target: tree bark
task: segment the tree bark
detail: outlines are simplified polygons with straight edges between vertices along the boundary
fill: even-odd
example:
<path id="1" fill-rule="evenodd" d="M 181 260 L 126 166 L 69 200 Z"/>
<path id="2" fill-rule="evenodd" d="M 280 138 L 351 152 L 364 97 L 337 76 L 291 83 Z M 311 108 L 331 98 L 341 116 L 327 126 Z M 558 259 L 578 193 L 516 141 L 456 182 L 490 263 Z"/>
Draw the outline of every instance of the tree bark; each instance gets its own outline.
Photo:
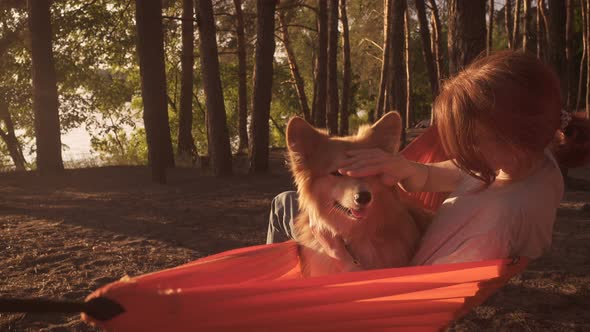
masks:
<path id="1" fill-rule="evenodd" d="M 386 96 L 388 77 L 391 48 L 391 42 L 390 38 L 391 32 L 391 12 L 392 0 L 384 0 L 384 20 L 383 39 L 384 37 L 383 46 L 383 54 L 381 71 L 379 88 L 378 97 L 375 109 L 373 113 L 369 113 L 369 120 L 371 123 L 380 118 L 384 111 L 385 105 L 387 103 Z"/>
<path id="2" fill-rule="evenodd" d="M 315 126 L 316 126 L 315 121 L 317 112 L 319 93 L 319 86 L 318 82 L 319 76 L 319 69 L 318 58 L 317 54 L 315 54 L 313 60 L 313 98 L 311 106 L 312 106 L 310 117 L 311 117 L 311 122 L 309 122 Z"/>
<path id="3" fill-rule="evenodd" d="M 511 49 L 513 48 L 512 44 L 513 28 L 513 19 L 511 16 L 513 12 L 512 11 L 512 0 L 505 0 L 504 15 L 505 13 L 505 27 L 507 43 L 507 47 Z"/>
<path id="4" fill-rule="evenodd" d="M 282 36 L 282 41 L 286 51 L 290 70 L 295 86 L 299 101 L 302 116 L 309 122 L 311 121 L 310 115 L 310 111 L 307 98 L 305 91 L 305 87 L 303 79 L 300 73 L 299 69 L 292 46 L 290 42 L 290 36 L 288 30 L 288 25 L 286 21 L 285 16 L 283 12 L 279 11 L 278 15 Z"/>
<path id="5" fill-rule="evenodd" d="M 439 88 L 439 80 L 436 69 L 436 66 L 431 47 L 431 41 L 430 32 L 428 26 L 428 22 L 426 14 L 426 10 L 424 0 L 415 0 L 415 5 L 416 7 L 422 43 L 422 52 L 426 68 L 430 83 L 432 96 L 432 100 L 434 100 L 438 94 Z"/>
<path id="6" fill-rule="evenodd" d="M 339 132 L 340 136 L 344 136 L 348 135 L 349 127 L 349 115 L 351 80 L 351 59 L 349 29 L 347 11 L 347 4 L 346 0 L 340 0 L 340 15 L 343 27 L 342 38 L 342 55 L 343 69 L 341 105 L 340 124 Z"/>
<path id="7" fill-rule="evenodd" d="M 486 31 L 485 12 L 485 1 L 457 0 L 449 0 L 449 20 L 448 37 L 449 43 L 449 69 L 452 75 L 461 70 L 470 63 L 481 53 L 485 50 Z"/>
<path id="8" fill-rule="evenodd" d="M 549 49 L 549 62 L 560 77 L 562 101 L 565 107 L 567 92 L 567 80 L 565 64 L 565 60 L 566 56 L 565 51 L 565 36 L 566 14 L 566 8 L 564 0 L 549 0 Z"/>
<path id="9" fill-rule="evenodd" d="M 327 68 L 328 48 L 328 17 L 327 2 L 324 0 L 318 0 L 318 15 L 317 20 L 318 24 L 318 47 L 317 70 L 316 85 L 317 83 L 317 95 L 314 97 L 315 105 L 314 123 L 316 127 L 322 128 L 326 127 L 327 88 L 328 72 Z"/>
<path id="10" fill-rule="evenodd" d="M 36 143 L 37 148 L 36 155 L 37 168 L 41 175 L 59 173 L 64 170 L 61 152 L 60 124 L 59 119 L 59 106 L 56 75 L 52 47 L 52 34 L 50 4 L 50 0 L 28 0 L 29 27 L 31 35 L 31 47 L 33 94 L 33 103 Z"/>
<path id="11" fill-rule="evenodd" d="M 405 62 L 406 84 L 406 107 L 405 111 L 406 115 L 406 129 L 410 128 L 413 119 L 412 118 L 413 101 L 412 96 L 412 86 L 411 82 L 412 78 L 411 72 L 410 57 L 410 43 L 409 12 L 406 4 L 404 15 L 404 48 Z"/>
<path id="12" fill-rule="evenodd" d="M 402 120 L 402 131 L 401 144 L 405 146 L 405 131 L 407 120 L 406 116 L 407 98 L 406 92 L 407 86 L 407 76 L 404 59 L 405 47 L 404 29 L 405 31 L 404 16 L 407 6 L 406 0 L 393 0 L 391 10 L 392 10 L 391 19 L 391 33 L 390 37 L 391 47 L 390 70 L 391 76 L 388 82 L 389 88 L 387 89 L 388 95 L 389 110 L 395 110 L 400 113 Z"/>
<path id="13" fill-rule="evenodd" d="M 543 33 L 542 44 L 542 54 L 545 61 L 549 61 L 550 56 L 550 52 L 546 52 L 546 49 L 550 48 L 550 32 L 549 23 L 546 12 L 545 0 L 538 0 L 538 7 L 540 16 L 542 21 L 541 29 Z"/>
<path id="14" fill-rule="evenodd" d="M 148 147 L 148 157 L 152 170 L 152 180 L 158 183 L 166 183 L 166 167 L 174 167 L 174 160 L 168 119 L 163 37 L 162 16 L 162 8 L 161 1 L 145 0 L 136 0 L 137 51 L 139 59 L 141 79 L 143 106 L 143 115 Z"/>
<path id="15" fill-rule="evenodd" d="M 588 35 L 587 29 L 586 6 L 587 0 L 580 0 L 580 9 L 582 20 L 582 55 L 579 68 L 579 76 L 576 102 L 574 111 L 578 111 L 580 108 L 581 99 L 582 91 L 582 85 L 584 81 L 584 75 L 586 67 L 585 62 L 587 61 L 588 47 L 588 43 L 587 39 Z"/>
<path id="16" fill-rule="evenodd" d="M 565 47 L 566 57 L 566 83 L 565 108 L 568 112 L 572 110 L 574 106 L 574 96 L 573 98 L 575 92 L 574 87 L 575 87 L 574 80 L 574 71 L 575 71 L 573 42 L 574 34 L 573 28 L 574 22 L 574 0 L 566 0 L 566 32 L 565 41 L 566 49 Z"/>
<path id="17" fill-rule="evenodd" d="M 338 67 L 337 63 L 338 55 L 338 0 L 328 0 L 328 10 L 329 14 L 328 21 L 328 76 L 328 85 L 327 89 L 328 93 L 328 105 L 327 124 L 329 135 L 337 135 L 339 127 L 338 125 L 339 103 L 338 78 Z"/>
<path id="18" fill-rule="evenodd" d="M 537 0 L 537 18 L 536 25 L 537 47 L 537 58 L 542 60 L 543 56 L 543 35 L 544 37 L 545 33 L 543 30 L 543 19 L 541 7 L 543 4 L 543 0 Z"/>
<path id="19" fill-rule="evenodd" d="M 4 100 L 0 100 L 0 119 L 2 119 L 6 127 L 6 131 L 0 129 L 0 136 L 6 145 L 12 160 L 13 160 L 15 167 L 16 171 L 25 171 L 26 160 L 25 160 L 20 143 L 16 137 L 14 126 L 11 116 L 9 112 L 8 104 Z"/>
<path id="20" fill-rule="evenodd" d="M 429 0 L 432 13 L 431 16 L 433 36 L 433 43 L 436 47 L 432 47 L 436 61 L 437 71 L 437 75 L 439 82 L 448 74 L 444 65 L 443 66 L 444 47 L 444 43 L 441 37 L 442 31 L 442 25 L 439 14 L 437 5 L 435 0 Z"/>
<path id="21" fill-rule="evenodd" d="M 513 49 L 518 49 L 519 38 L 518 38 L 520 30 L 520 20 L 521 4 L 521 0 L 515 0 L 514 15 L 513 31 L 512 40 L 511 44 Z"/>
<path id="22" fill-rule="evenodd" d="M 192 133 L 193 112 L 192 111 L 193 82 L 194 76 L 193 72 L 194 68 L 194 26 L 193 22 L 194 18 L 193 0 L 183 0 L 182 43 L 182 50 L 181 67 L 182 69 L 179 118 L 178 123 L 179 128 L 178 135 L 177 154 L 180 159 L 190 160 L 194 162 L 198 158 L 198 154 Z"/>
<path id="23" fill-rule="evenodd" d="M 493 37 L 494 15 L 494 0 L 489 0 L 488 5 L 488 20 L 487 39 L 486 54 L 489 55 L 491 54 L 493 46 Z"/>
<path id="24" fill-rule="evenodd" d="M 238 152 L 243 152 L 247 151 L 249 145 L 248 138 L 247 124 L 248 118 L 248 110 L 247 106 L 248 102 L 247 83 L 247 70 L 246 43 L 244 21 L 242 7 L 242 0 L 234 0 L 236 20 L 238 66 L 238 129 L 239 141 Z"/>
<path id="25" fill-rule="evenodd" d="M 219 64 L 213 8 L 211 0 L 195 0 L 197 5 L 197 18 L 200 40 L 200 52 L 201 70 L 204 90 L 206 99 L 208 142 L 211 163 L 213 171 L 217 175 L 227 175 L 232 173 L 232 159 L 224 100 L 219 69 Z"/>
<path id="26" fill-rule="evenodd" d="M 523 9 L 524 21 L 523 25 L 522 42 L 522 47 L 523 51 L 528 52 L 533 52 L 533 46 L 530 42 L 531 12 L 531 0 L 524 0 Z"/>
<path id="27" fill-rule="evenodd" d="M 586 118 L 590 120 L 590 1 L 582 0 L 585 5 L 586 23 L 585 21 L 586 31 L 586 83 L 585 108 Z"/>
<path id="28" fill-rule="evenodd" d="M 250 173 L 266 172 L 268 170 L 269 152 L 269 129 L 270 108 L 272 93 L 273 65 L 275 46 L 274 32 L 275 30 L 275 12 L 277 0 L 257 0 L 256 4 L 257 10 L 257 26 L 256 57 L 254 73 L 253 96 L 252 109 L 253 115 L 251 129 L 250 154 Z"/>

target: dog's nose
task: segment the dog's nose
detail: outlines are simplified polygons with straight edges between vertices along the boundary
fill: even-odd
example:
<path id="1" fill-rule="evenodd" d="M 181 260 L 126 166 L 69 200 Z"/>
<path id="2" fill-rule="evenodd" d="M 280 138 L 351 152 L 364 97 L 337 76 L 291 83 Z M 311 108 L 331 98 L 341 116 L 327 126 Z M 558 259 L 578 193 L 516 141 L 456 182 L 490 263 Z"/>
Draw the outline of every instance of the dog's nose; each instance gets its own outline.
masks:
<path id="1" fill-rule="evenodd" d="M 371 200 L 371 193 L 367 191 L 361 191 L 363 192 L 359 192 L 354 195 L 354 200 L 356 204 L 360 205 L 364 205 L 368 204 Z"/>

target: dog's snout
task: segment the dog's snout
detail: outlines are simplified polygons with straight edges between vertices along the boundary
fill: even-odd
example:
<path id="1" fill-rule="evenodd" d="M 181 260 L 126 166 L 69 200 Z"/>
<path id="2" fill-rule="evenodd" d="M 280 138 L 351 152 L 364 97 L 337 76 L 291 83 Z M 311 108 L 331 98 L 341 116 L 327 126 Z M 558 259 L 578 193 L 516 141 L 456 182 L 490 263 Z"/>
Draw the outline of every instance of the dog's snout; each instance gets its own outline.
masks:
<path id="1" fill-rule="evenodd" d="M 361 205 L 366 205 L 371 202 L 372 197 L 370 192 L 366 191 L 361 191 L 363 192 L 359 192 L 354 195 L 354 200 L 356 204 Z"/>

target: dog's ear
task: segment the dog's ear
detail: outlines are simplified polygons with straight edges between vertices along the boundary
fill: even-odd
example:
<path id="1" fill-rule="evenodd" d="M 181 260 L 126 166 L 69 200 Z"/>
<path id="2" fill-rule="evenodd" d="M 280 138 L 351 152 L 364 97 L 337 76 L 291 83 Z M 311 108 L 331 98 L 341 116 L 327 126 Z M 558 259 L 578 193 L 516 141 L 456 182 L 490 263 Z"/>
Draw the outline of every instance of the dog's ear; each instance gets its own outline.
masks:
<path id="1" fill-rule="evenodd" d="M 287 146 L 289 151 L 304 154 L 308 154 L 312 152 L 317 145 L 321 137 L 320 133 L 302 118 L 298 117 L 294 117 L 288 122 L 286 136 Z"/>
<path id="2" fill-rule="evenodd" d="M 371 128 L 371 138 L 378 146 L 386 151 L 393 153 L 398 152 L 400 145 L 401 132 L 402 128 L 401 117 L 398 112 L 392 111 L 394 112 L 389 112 L 381 117 Z"/>

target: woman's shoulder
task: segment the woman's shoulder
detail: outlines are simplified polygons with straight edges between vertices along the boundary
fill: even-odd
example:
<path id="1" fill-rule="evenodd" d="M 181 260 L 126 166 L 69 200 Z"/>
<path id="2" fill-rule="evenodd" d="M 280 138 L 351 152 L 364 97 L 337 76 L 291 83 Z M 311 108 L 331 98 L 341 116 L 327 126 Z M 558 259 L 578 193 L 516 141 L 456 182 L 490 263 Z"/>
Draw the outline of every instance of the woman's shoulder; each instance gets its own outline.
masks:
<path id="1" fill-rule="evenodd" d="M 547 156 L 535 172 L 523 180 L 514 183 L 506 187 L 505 190 L 501 189 L 497 190 L 497 200 L 500 204 L 510 206 L 525 208 L 540 208 L 557 206 L 562 198 L 564 190 L 564 182 L 559 168 L 551 156 Z"/>
<path id="2" fill-rule="evenodd" d="M 559 204 L 563 196 L 564 190 L 564 180 L 560 168 L 550 152 L 547 151 L 545 160 L 539 170 L 530 177 L 524 187 L 529 191 L 531 197 L 538 200 L 537 205 L 542 204 L 545 202 L 550 202 L 554 204 Z"/>

